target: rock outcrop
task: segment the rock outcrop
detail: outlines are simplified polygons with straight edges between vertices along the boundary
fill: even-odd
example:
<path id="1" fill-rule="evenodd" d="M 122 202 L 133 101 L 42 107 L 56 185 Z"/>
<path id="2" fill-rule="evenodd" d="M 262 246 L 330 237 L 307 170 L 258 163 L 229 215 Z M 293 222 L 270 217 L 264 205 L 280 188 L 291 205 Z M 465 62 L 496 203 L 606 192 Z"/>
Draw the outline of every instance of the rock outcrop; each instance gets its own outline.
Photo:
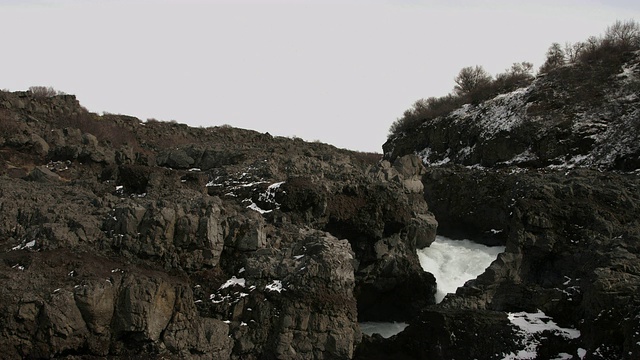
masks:
<path id="1" fill-rule="evenodd" d="M 579 331 L 568 337 L 548 332 L 528 338 L 527 342 L 539 358 L 556 358 L 559 354 L 588 359 L 633 359 L 639 355 L 640 302 L 639 293 L 640 193 L 638 132 L 639 100 L 635 87 L 640 78 L 638 63 L 640 52 L 622 54 L 613 60 L 590 65 L 576 64 L 558 69 L 536 79 L 530 86 L 476 105 L 467 105 L 447 115 L 427 122 L 414 132 L 391 138 L 385 145 L 385 159 L 390 161 L 407 154 L 418 154 L 427 168 L 422 177 L 425 198 L 439 222 L 439 233 L 455 238 L 468 238 L 489 245 L 503 245 L 507 248 L 482 275 L 466 284 L 436 306 L 428 309 L 402 333 L 391 339 L 365 338 L 358 357 L 365 359 L 378 353 L 409 358 L 502 358 L 524 348 L 524 344 L 513 331 L 515 323 L 504 320 L 504 314 L 542 312 L 562 326 Z M 451 335 L 451 339 L 441 339 L 438 334 L 429 335 L 433 341 L 420 343 L 416 340 L 430 333 L 431 325 Z M 477 340 L 468 329 L 493 329 Z"/>
<path id="2" fill-rule="evenodd" d="M 426 169 L 415 155 L 380 163 L 380 155 L 356 153 L 321 144 L 226 127 L 197 129 L 178 124 L 139 120 L 121 115 L 96 116 L 81 108 L 73 96 L 35 97 L 30 93 L 0 93 L 0 115 L 4 132 L 0 141 L 0 259 L 4 287 L 0 294 L 0 351 L 10 357 L 143 357 L 232 359 L 352 358 L 361 339 L 358 320 L 409 320 L 434 301 L 435 281 L 420 268 L 415 250 L 433 242 L 437 224 L 424 199 L 421 179 Z"/>
<path id="3" fill-rule="evenodd" d="M 140 120 L 122 115 L 95 115 L 84 110 L 73 96 L 36 97 L 28 92 L 0 93 L 0 353 L 9 358 L 334 359 L 569 358 L 592 359 L 637 359 L 640 353 L 640 168 L 638 139 L 640 52 L 610 54 L 605 60 L 563 66 L 535 79 L 530 86 L 477 104 L 470 104 L 425 123 L 415 131 L 394 136 L 384 145 L 385 157 L 342 150 L 330 146 L 227 127 L 193 128 L 180 124 Z M 506 248 L 484 273 L 435 304 L 435 278 L 421 269 L 416 251 L 433 243 L 436 233 Z M 388 339 L 361 334 L 358 321 L 408 321 L 406 330 Z"/>
<path id="4" fill-rule="evenodd" d="M 631 171 L 640 166 L 640 142 L 638 137 L 637 120 L 640 115 L 640 98 L 638 94 L 640 83 L 640 51 L 624 53 L 596 63 L 578 63 L 563 67 L 535 79 L 531 85 L 475 105 L 468 104 L 446 115 L 426 122 L 414 131 L 390 138 L 383 146 L 385 157 L 391 160 L 409 153 L 419 153 L 426 164 L 439 165 L 448 163 L 461 164 L 467 166 L 502 167 L 512 166 L 529 167 L 558 167 L 585 166 L 607 170 Z"/>

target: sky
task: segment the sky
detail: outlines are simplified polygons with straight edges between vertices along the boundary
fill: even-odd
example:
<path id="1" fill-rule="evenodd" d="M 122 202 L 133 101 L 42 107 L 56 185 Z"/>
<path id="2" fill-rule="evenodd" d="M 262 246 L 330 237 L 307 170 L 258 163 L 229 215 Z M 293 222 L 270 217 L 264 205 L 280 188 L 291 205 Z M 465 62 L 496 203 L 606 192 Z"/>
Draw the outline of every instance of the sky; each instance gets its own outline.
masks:
<path id="1" fill-rule="evenodd" d="M 577 42 L 599 34 L 617 20 L 640 19 L 640 1 L 618 0 L 603 1 L 433 0 L 182 0 L 0 0 L 0 29 L 2 49 L 0 60 L 0 88 L 18 92 L 33 86 L 51 86 L 66 93 L 76 95 L 81 104 L 92 112 L 126 114 L 145 120 L 151 118 L 205 127 L 227 125 L 283 136 L 294 136 L 359 151 L 380 152 L 392 123 L 419 98 L 445 95 L 453 90 L 453 79 L 464 66 L 480 65 L 493 75 L 505 71 L 513 62 L 530 61 L 536 69 L 544 62 L 546 49 L 553 43 Z"/>

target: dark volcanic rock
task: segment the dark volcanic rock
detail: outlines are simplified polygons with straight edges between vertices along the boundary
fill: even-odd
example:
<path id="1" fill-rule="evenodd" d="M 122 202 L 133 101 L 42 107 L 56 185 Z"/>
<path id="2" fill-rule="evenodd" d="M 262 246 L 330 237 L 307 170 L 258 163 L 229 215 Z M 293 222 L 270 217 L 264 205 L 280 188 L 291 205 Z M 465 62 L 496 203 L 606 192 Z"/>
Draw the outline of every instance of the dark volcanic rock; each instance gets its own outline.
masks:
<path id="1" fill-rule="evenodd" d="M 506 314 L 501 312 L 439 309 L 426 310 L 422 315 L 401 333 L 391 339 L 386 341 L 378 336 L 364 338 L 355 359 L 475 359 L 501 359 L 507 354 L 518 351 L 512 340 L 515 336 L 515 331 L 509 324 Z"/>
<path id="2" fill-rule="evenodd" d="M 165 346 L 175 353 L 184 355 L 205 354 L 209 357 L 228 357 L 231 350 L 231 341 L 228 337 L 228 326 L 219 320 L 199 318 L 195 307 L 191 290 L 183 284 L 185 279 L 138 268 L 91 255 L 59 251 L 46 251 L 34 252 L 27 248 L 3 255 L 4 266 L 13 263 L 12 271 L 4 273 L 5 287 L 0 295 L 5 308 L 2 316 L 4 339 L 0 348 L 8 358 L 57 356 L 64 355 L 93 355 L 98 356 L 148 353 L 152 354 L 165 352 Z M 33 334 L 33 339 L 24 335 Z"/>
<path id="3" fill-rule="evenodd" d="M 501 359 L 529 350 L 540 358 L 635 359 L 640 352 L 640 258 L 640 181 L 638 170 L 638 52 L 616 54 L 607 60 L 562 67 L 537 78 L 529 87 L 461 108 L 387 141 L 384 158 L 229 127 L 196 128 L 117 115 L 98 116 L 81 108 L 73 96 L 38 98 L 32 94 L 0 92 L 0 195 L 0 352 L 8 358 L 167 358 L 296 359 L 300 358 Z M 433 243 L 437 227 L 440 234 L 507 247 L 484 273 L 434 305 L 435 279 L 420 268 L 416 251 Z M 407 330 L 389 339 L 361 335 L 357 321 L 409 321 Z M 526 311 L 549 326 L 545 331 L 529 331 L 517 324 Z"/>
<path id="4" fill-rule="evenodd" d="M 511 312 L 544 312 L 560 325 L 579 330 L 581 335 L 576 339 L 549 338 L 538 347 L 539 358 L 556 358 L 561 351 L 578 358 L 578 348 L 593 359 L 633 359 L 639 355 L 638 338 L 640 300 L 639 296 L 640 274 L 638 269 L 640 236 L 640 179 L 635 160 L 638 155 L 638 98 L 631 83 L 637 84 L 639 52 L 615 55 L 606 61 L 563 67 L 536 79 L 531 86 L 476 105 L 466 105 L 448 115 L 429 121 L 415 131 L 392 138 L 385 145 L 385 158 L 391 160 L 408 153 L 418 153 L 427 167 L 422 176 L 425 198 L 439 222 L 439 233 L 455 238 L 467 238 L 490 245 L 506 245 L 506 251 L 478 278 L 467 283 L 427 313 L 462 319 L 457 326 L 430 315 L 412 323 L 396 340 L 364 339 L 363 354 L 384 353 L 381 347 L 388 346 L 392 354 L 409 358 L 492 358 L 493 349 L 509 348 L 508 343 L 489 338 L 479 353 L 459 353 L 453 347 L 440 352 L 429 343 L 417 343 L 429 329 L 415 330 L 416 326 L 450 327 L 455 332 L 482 318 L 485 310 Z M 467 337 L 464 348 L 470 349 L 475 342 Z M 411 344 L 416 344 L 412 351 L 401 352 Z M 513 344 L 518 342 L 517 336 L 507 336 Z M 493 324 L 498 334 L 503 326 L 498 323 Z"/>
<path id="5" fill-rule="evenodd" d="M 427 121 L 414 131 L 390 138 L 383 146 L 386 158 L 391 160 L 406 154 L 419 153 L 427 164 L 443 164 L 448 162 L 470 166 L 477 165 L 488 167 L 514 165 L 523 167 L 566 166 L 584 166 L 629 171 L 639 168 L 640 145 L 637 119 L 640 115 L 640 99 L 637 95 L 637 88 L 640 76 L 640 52 L 618 54 L 596 64 L 579 63 L 559 68 L 548 74 L 539 77 L 529 86 L 478 104 L 467 104 L 447 115 Z"/>
<path id="6" fill-rule="evenodd" d="M 4 286 L 0 294 L 0 349 L 8 358 L 83 357 L 233 358 L 237 359 L 352 358 L 361 336 L 357 320 L 406 319 L 416 316 L 424 305 L 433 304 L 434 280 L 419 267 L 416 250 L 433 242 L 437 223 L 424 201 L 420 179 L 425 169 L 416 157 L 401 158 L 393 164 L 379 163 L 380 157 L 228 127 L 197 129 L 178 124 L 139 120 L 121 115 L 96 116 L 81 108 L 74 97 L 35 98 L 31 93 L 0 93 L 0 114 L 4 130 L 0 144 L 0 273 Z"/>

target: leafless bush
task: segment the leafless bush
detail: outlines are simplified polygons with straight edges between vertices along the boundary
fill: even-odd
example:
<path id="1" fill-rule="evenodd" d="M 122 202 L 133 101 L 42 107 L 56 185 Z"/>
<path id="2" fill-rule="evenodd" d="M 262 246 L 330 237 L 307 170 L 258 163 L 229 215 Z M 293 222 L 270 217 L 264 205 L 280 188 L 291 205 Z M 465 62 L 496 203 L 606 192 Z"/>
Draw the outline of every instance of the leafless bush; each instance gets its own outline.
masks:
<path id="1" fill-rule="evenodd" d="M 636 48 L 640 47 L 640 24 L 633 20 L 622 21 L 618 20 L 605 30 L 604 40 L 612 43 L 615 45 L 626 48 Z"/>
<path id="2" fill-rule="evenodd" d="M 40 86 L 30 86 L 29 91 L 34 97 L 39 98 L 46 98 L 55 96 L 60 95 L 64 95 L 64 93 L 56 90 L 52 87 Z"/>
<path id="3" fill-rule="evenodd" d="M 479 88 L 488 85 L 492 80 L 492 76 L 481 66 L 476 65 L 475 67 L 466 67 L 461 70 L 458 75 L 453 79 L 456 84 L 454 90 L 459 95 L 463 95 L 468 94 Z"/>

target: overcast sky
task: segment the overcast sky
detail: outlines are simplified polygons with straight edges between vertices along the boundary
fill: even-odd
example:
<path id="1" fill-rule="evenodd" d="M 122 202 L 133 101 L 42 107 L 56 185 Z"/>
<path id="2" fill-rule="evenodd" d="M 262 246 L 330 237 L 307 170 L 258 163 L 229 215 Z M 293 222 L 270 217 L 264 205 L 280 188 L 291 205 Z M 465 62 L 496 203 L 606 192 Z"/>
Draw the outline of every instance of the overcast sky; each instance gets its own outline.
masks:
<path id="1" fill-rule="evenodd" d="M 481 65 L 495 76 L 515 62 L 530 61 L 538 69 L 551 42 L 579 41 L 601 33 L 616 20 L 640 19 L 640 1 L 564 1 L 468 0 L 464 1 L 392 0 L 262 0 L 191 1 L 113 0 L 0 0 L 0 89 L 25 90 L 34 85 L 50 86 L 76 96 L 89 111 L 128 114 L 142 119 L 174 120 L 194 126 L 230 125 L 280 135 L 320 141 L 355 150 L 380 152 L 391 124 L 419 98 L 447 95 L 453 88 L 453 78 L 464 66 Z"/>

